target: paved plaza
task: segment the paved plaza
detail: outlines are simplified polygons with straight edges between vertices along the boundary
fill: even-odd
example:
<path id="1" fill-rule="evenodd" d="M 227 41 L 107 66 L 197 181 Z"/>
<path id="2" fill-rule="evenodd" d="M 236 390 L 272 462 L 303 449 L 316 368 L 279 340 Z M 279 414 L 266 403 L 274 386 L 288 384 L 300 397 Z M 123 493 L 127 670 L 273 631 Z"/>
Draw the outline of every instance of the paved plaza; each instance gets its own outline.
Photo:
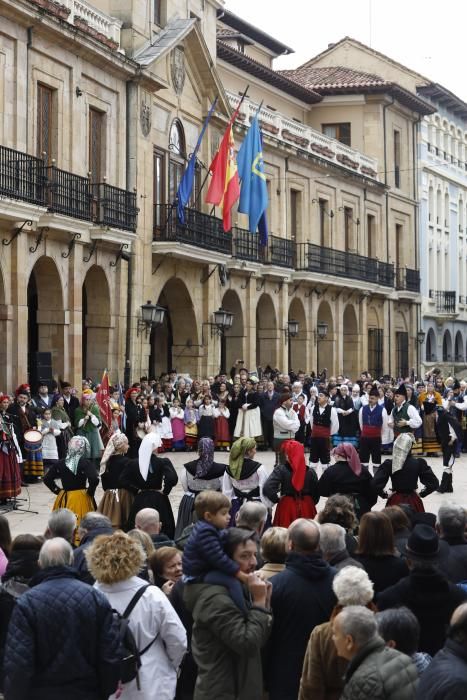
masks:
<path id="1" fill-rule="evenodd" d="M 52 507 L 55 497 L 41 482 L 23 489 L 20 498 L 19 505 L 22 510 L 6 513 L 10 523 L 12 535 L 25 533 L 40 534 L 45 531 L 48 515 Z M 447 500 L 453 500 L 461 504 L 467 505 L 467 454 L 463 454 L 454 464 L 454 494 L 439 494 L 435 492 L 424 500 L 426 511 L 437 512 L 438 507 Z M 193 455 L 183 452 L 166 454 L 171 459 L 179 475 L 185 463 L 192 459 Z M 184 492 L 179 483 L 173 490 L 170 496 L 175 517 L 177 516 L 178 506 Z M 257 459 L 267 467 L 268 471 L 272 471 L 275 455 L 271 452 L 257 452 Z M 440 480 L 442 471 L 442 458 L 429 458 L 428 462 Z M 228 454 L 223 452 L 216 452 L 215 461 L 228 463 Z M 98 503 L 102 495 L 100 485 L 95 495 Z M 375 509 L 383 507 L 385 502 L 379 498 Z M 318 510 L 322 508 L 326 499 L 322 498 L 317 506 Z"/>

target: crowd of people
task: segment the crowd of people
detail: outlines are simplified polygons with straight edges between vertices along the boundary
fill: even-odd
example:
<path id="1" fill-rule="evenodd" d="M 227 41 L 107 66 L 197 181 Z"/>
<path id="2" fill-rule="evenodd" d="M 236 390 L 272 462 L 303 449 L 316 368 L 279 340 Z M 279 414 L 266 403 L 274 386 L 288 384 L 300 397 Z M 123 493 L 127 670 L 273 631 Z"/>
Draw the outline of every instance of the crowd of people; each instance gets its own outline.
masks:
<path id="1" fill-rule="evenodd" d="M 434 514 L 425 511 L 424 498 L 434 491 L 453 493 L 453 463 L 467 445 L 465 419 L 467 408 L 466 383 L 433 373 L 420 382 L 373 379 L 365 371 L 356 383 L 343 376 L 283 375 L 268 368 L 258 376 L 237 364 L 230 373 L 198 381 L 172 371 L 158 381 L 142 378 L 124 393 L 119 386 L 110 392 L 112 420 L 105 422 L 91 381 L 84 381 L 80 399 L 67 381 L 53 388 L 43 384 L 32 397 L 28 385 L 19 386 L 13 397 L 0 395 L 0 496 L 7 510 L 25 484 L 41 481 L 57 495 L 45 532 L 11 538 L 8 519 L 0 514 L 0 687 L 7 700 L 83 699 L 200 700 L 317 700 L 374 698 L 439 700 L 465 697 L 467 686 L 467 511 L 449 501 Z M 175 517 L 170 495 L 179 478 L 170 458 L 175 449 L 190 452 L 179 477 L 184 494 Z M 428 463 L 435 453 L 444 457 L 441 484 Z M 261 449 L 276 453 L 272 471 L 262 464 Z M 379 496 L 387 501 L 383 510 L 372 510 Z M 328 499 L 318 514 L 316 507 L 321 497 Z M 103 493 L 97 504 L 95 498 L 100 481 Z"/>

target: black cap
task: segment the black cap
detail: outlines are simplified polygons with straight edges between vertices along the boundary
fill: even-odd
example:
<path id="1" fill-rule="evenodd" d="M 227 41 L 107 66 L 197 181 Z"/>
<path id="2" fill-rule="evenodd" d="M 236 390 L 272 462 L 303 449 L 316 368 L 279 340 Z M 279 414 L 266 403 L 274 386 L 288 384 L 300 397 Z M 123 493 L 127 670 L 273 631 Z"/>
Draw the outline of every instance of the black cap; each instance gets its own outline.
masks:
<path id="1" fill-rule="evenodd" d="M 402 383 L 394 392 L 395 395 L 400 394 L 398 395 L 403 395 L 407 400 L 407 393 L 406 389 L 405 384 Z"/>

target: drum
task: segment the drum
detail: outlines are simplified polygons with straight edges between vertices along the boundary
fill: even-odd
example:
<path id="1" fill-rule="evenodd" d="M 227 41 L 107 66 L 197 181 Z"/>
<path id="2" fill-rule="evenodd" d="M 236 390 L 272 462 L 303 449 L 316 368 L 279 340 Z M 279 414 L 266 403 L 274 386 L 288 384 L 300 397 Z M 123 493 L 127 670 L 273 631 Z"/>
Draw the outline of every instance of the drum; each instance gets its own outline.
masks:
<path id="1" fill-rule="evenodd" d="M 24 434 L 24 445 L 26 449 L 30 452 L 36 452 L 41 450 L 42 442 L 42 435 L 40 431 L 36 429 L 28 429 Z"/>

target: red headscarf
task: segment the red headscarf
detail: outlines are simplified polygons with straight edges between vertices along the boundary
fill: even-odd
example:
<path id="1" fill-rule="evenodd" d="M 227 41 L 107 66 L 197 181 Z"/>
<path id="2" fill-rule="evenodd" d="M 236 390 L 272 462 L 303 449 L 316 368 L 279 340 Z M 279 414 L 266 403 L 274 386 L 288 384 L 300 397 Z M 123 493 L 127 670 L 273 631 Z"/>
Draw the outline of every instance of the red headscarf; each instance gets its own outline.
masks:
<path id="1" fill-rule="evenodd" d="M 332 450 L 332 454 L 342 457 L 345 459 L 356 476 L 360 476 L 362 470 L 362 466 L 357 452 L 353 445 L 349 443 L 342 443 Z"/>
<path id="2" fill-rule="evenodd" d="M 292 485 L 296 491 L 300 492 L 303 488 L 305 480 L 306 468 L 304 449 L 304 445 L 295 440 L 285 440 L 282 445 L 281 448 L 292 470 Z"/>

